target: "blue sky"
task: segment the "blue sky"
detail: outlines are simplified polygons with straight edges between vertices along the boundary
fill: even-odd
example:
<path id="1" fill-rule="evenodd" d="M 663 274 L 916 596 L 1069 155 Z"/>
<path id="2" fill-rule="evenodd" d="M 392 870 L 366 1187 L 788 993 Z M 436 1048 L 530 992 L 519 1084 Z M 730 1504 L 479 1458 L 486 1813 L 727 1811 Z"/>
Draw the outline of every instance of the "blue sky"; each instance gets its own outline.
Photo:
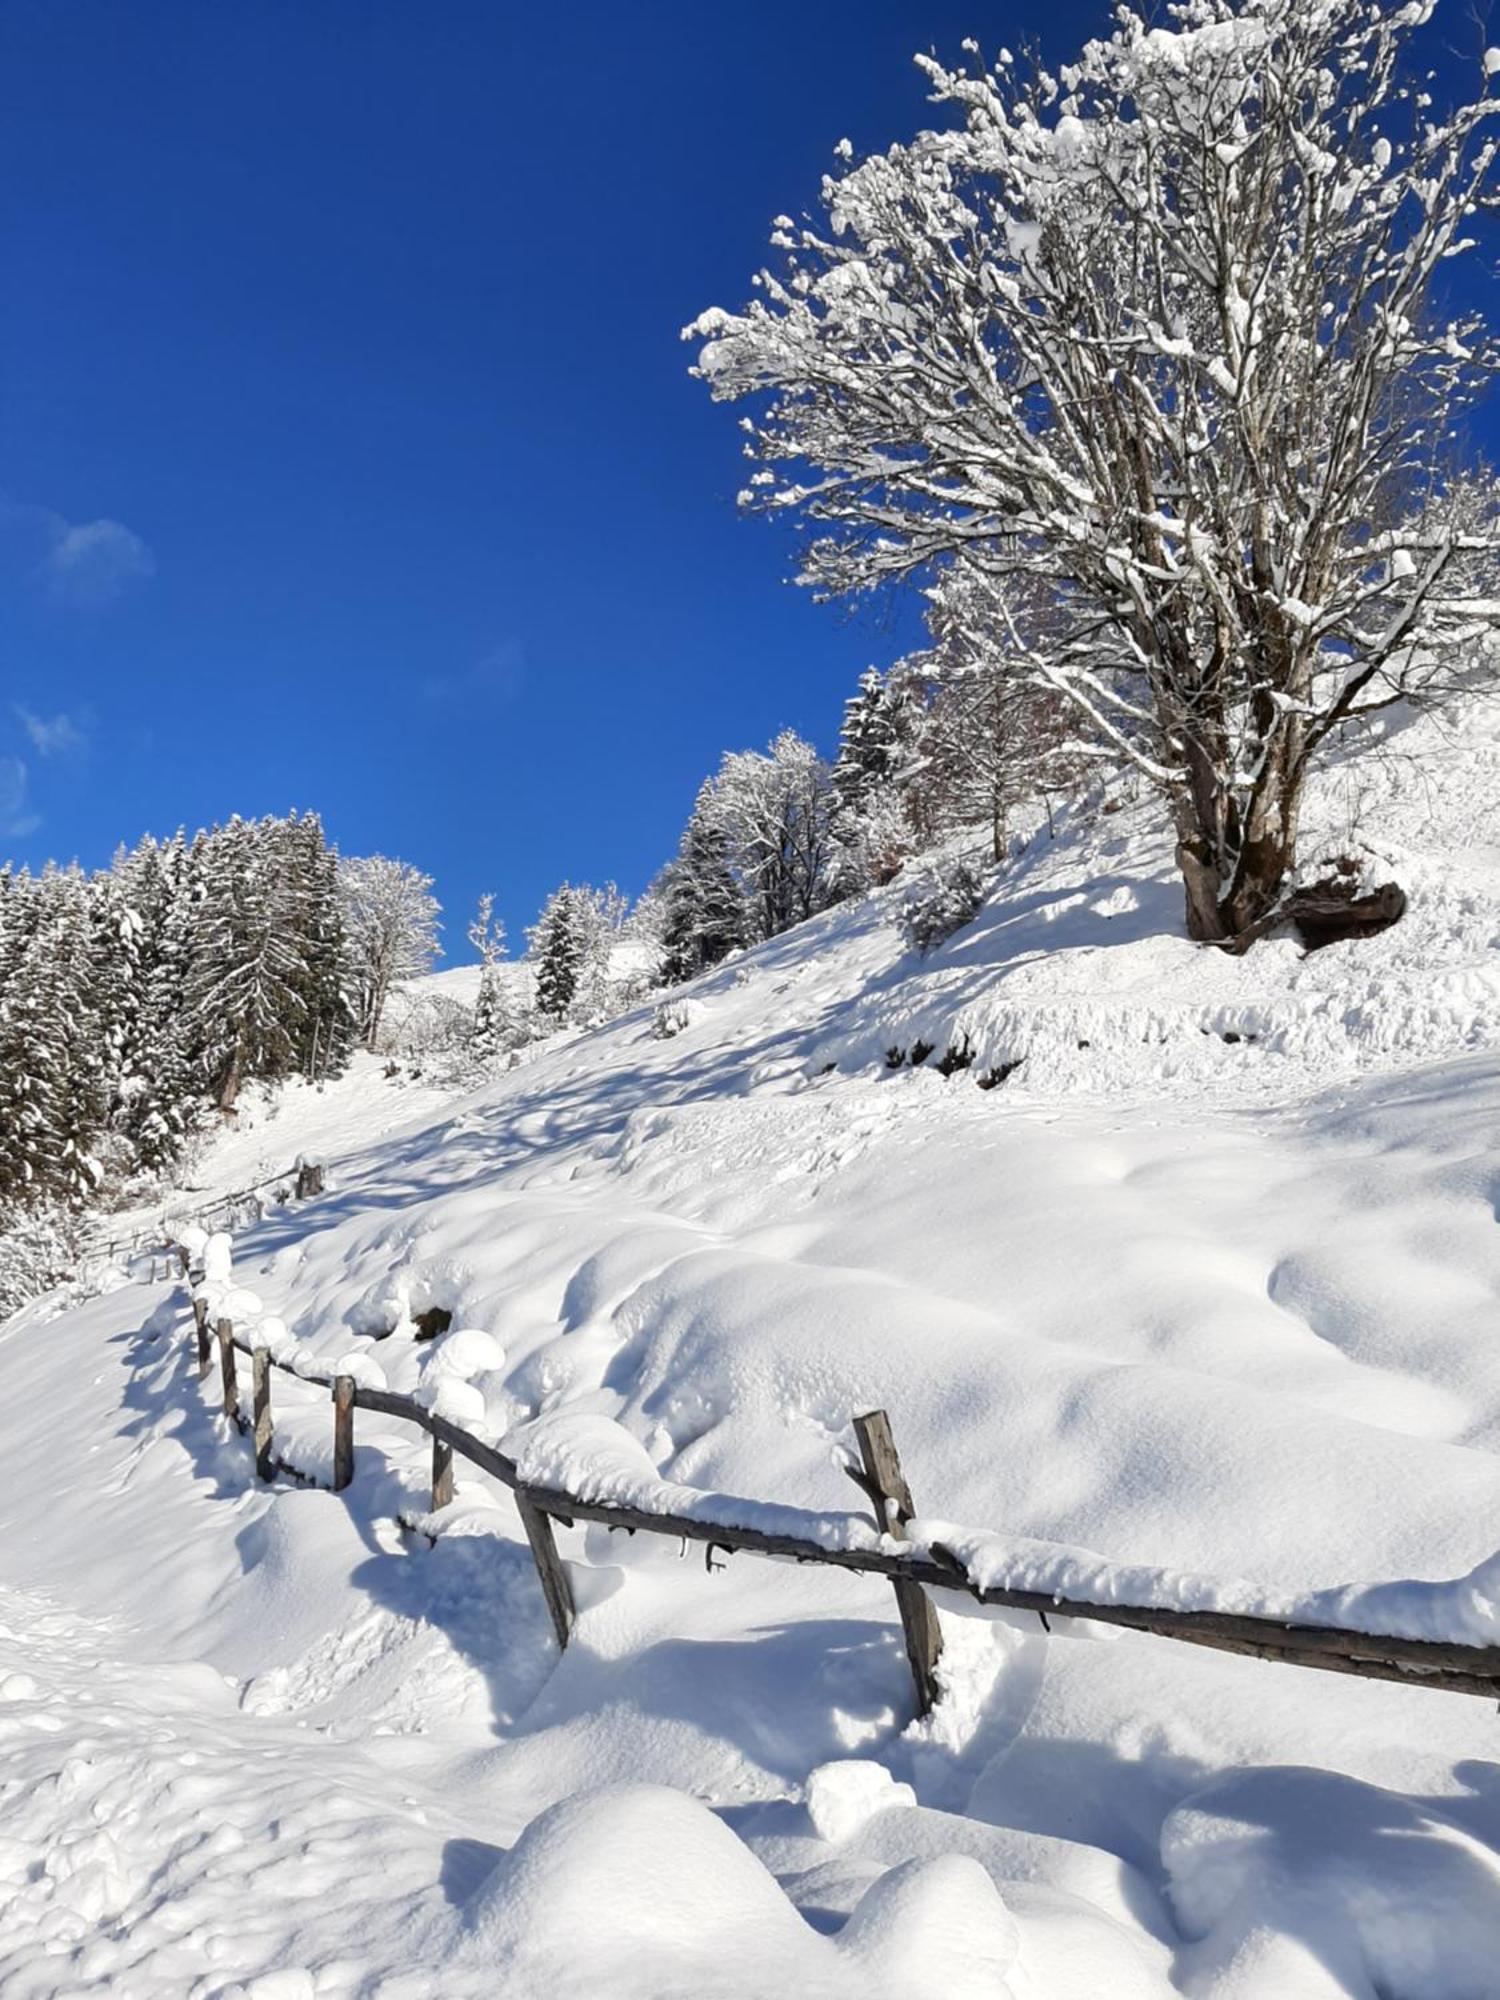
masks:
<path id="1" fill-rule="evenodd" d="M 1042 35 L 1056 57 L 1105 24 L 1103 5 L 839 0 L 517 6 L 501 0 L 265 0 L 235 8 L 185 0 L 0 0 L 0 245 L 8 300 L 0 322 L 0 855 L 104 862 L 118 841 L 240 814 L 316 807 L 345 851 L 398 853 L 436 876 L 454 961 L 477 892 L 493 887 L 514 939 L 563 876 L 641 887 L 672 849 L 697 785 L 725 748 L 761 744 L 786 723 L 828 745 L 858 671 L 900 650 L 888 617 L 852 621 L 783 585 L 789 551 L 769 525 L 738 520 L 735 418 L 689 379 L 678 328 L 708 304 L 740 304 L 775 212 L 807 206 L 841 136 L 867 149 L 912 132 L 928 114 L 911 51 Z"/>

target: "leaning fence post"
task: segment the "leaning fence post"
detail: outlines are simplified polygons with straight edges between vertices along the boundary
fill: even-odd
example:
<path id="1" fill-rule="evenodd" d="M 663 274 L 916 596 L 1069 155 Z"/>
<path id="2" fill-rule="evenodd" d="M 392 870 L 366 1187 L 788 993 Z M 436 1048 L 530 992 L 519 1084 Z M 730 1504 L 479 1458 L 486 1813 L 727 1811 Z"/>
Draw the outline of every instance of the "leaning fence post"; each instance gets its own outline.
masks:
<path id="1" fill-rule="evenodd" d="M 847 1469 L 873 1501 L 880 1532 L 904 1541 L 906 1526 L 916 1509 L 901 1468 L 886 1412 L 877 1410 L 853 1418 L 853 1429 L 861 1453 L 862 1470 Z M 897 1577 L 893 1582 L 920 1717 L 930 1713 L 938 1698 L 936 1667 L 943 1647 L 937 1613 L 922 1586 L 911 1579 Z"/>
<path id="2" fill-rule="evenodd" d="M 239 1416 L 235 1354 L 233 1342 L 233 1322 L 228 1318 L 220 1318 L 216 1324 L 220 1353 L 223 1400 L 222 1405 L 225 1416 L 235 1420 Z"/>
<path id="3" fill-rule="evenodd" d="M 253 1349 L 253 1430 L 257 1478 L 269 1482 L 273 1476 L 273 1427 L 270 1386 L 271 1360 L 269 1350 L 261 1345 Z"/>
<path id="4" fill-rule="evenodd" d="M 196 1333 L 198 1366 L 200 1378 L 208 1372 L 211 1361 L 211 1347 L 208 1326 L 208 1310 L 206 1300 L 198 1296 L 191 1302 Z"/>
<path id="5" fill-rule="evenodd" d="M 515 1500 L 542 1586 L 548 1609 L 560 1649 L 566 1649 L 575 1616 L 575 1606 L 570 1582 L 557 1550 L 551 1519 L 533 1504 L 521 1489 L 516 1488 Z"/>
<path id="6" fill-rule="evenodd" d="M 332 1390 L 334 1425 L 333 1491 L 342 1491 L 352 1482 L 354 1469 L 354 1436 L 353 1417 L 355 1402 L 355 1379 L 348 1375 L 339 1375 L 334 1378 Z"/>
<path id="7" fill-rule="evenodd" d="M 431 1511 L 435 1513 L 452 1501 L 454 1493 L 453 1454 L 451 1446 L 438 1437 L 434 1435 L 432 1453 L 432 1478 Z"/>

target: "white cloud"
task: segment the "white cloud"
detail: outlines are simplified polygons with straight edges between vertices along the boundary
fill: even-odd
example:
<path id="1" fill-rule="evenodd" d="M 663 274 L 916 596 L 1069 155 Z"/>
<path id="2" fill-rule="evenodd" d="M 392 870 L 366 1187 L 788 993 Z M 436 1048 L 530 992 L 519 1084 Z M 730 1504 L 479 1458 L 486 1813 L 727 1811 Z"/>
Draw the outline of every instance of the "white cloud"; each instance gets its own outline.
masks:
<path id="1" fill-rule="evenodd" d="M 105 518 L 73 525 L 56 514 L 50 516 L 47 564 L 54 592 L 71 600 L 96 604 L 111 599 L 131 582 L 148 579 L 155 574 L 155 559 L 148 545 L 139 535 L 119 522 Z"/>
<path id="2" fill-rule="evenodd" d="M 41 823 L 39 817 L 30 811 L 28 802 L 27 767 L 21 759 L 13 757 L 0 757 L 0 837 L 21 837 L 35 830 Z"/>
<path id="3" fill-rule="evenodd" d="M 108 518 L 73 523 L 55 510 L 35 504 L 14 502 L 0 493 L 0 567 L 33 583 L 40 582 L 57 600 L 78 605 L 96 606 L 111 602 L 123 590 L 156 574 L 155 556 L 143 538 L 121 523 Z"/>
<path id="4" fill-rule="evenodd" d="M 80 751 L 86 747 L 86 732 L 80 721 L 64 712 L 50 718 L 40 716 L 19 703 L 15 705 L 15 713 L 36 753 L 44 758 Z"/>

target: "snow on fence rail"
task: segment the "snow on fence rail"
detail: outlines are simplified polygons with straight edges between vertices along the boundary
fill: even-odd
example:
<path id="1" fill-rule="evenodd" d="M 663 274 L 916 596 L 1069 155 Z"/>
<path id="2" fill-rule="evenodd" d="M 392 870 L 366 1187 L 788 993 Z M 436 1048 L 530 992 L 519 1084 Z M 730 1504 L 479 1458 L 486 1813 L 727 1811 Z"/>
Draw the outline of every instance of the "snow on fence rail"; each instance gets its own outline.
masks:
<path id="1" fill-rule="evenodd" d="M 169 1246 L 177 1240 L 174 1233 L 192 1224 L 231 1228 L 248 1214 L 255 1221 L 264 1219 L 265 1209 L 258 1197 L 268 1188 L 290 1189 L 300 1199 L 323 1192 L 323 1169 L 320 1163 L 299 1158 L 291 1169 L 277 1172 L 249 1185 L 217 1195 L 194 1210 L 163 1215 L 155 1222 L 144 1224 L 126 1236 L 91 1240 L 87 1247 L 88 1254 L 98 1256 L 139 1250 L 149 1246 L 159 1250 L 165 1240 Z"/>
<path id="2" fill-rule="evenodd" d="M 1115 1567 L 1055 1545 L 1013 1541 L 917 1516 L 884 1411 L 870 1411 L 851 1420 L 861 1459 L 844 1467 L 870 1501 L 876 1515 L 815 1511 L 700 1491 L 662 1480 L 635 1441 L 608 1418 L 540 1421 L 514 1457 L 416 1399 L 304 1361 L 294 1369 L 237 1331 L 227 1315 L 213 1321 L 205 1291 L 189 1283 L 199 1377 L 208 1375 L 217 1343 L 224 1416 L 253 1439 L 257 1476 L 267 1481 L 279 1471 L 315 1483 L 276 1451 L 271 1400 L 272 1370 L 328 1388 L 332 1403 L 334 1492 L 354 1479 L 354 1415 L 359 1409 L 410 1422 L 432 1438 L 432 1512 L 452 1501 L 455 1454 L 511 1490 L 560 1647 L 567 1647 L 576 1615 L 571 1583 L 555 1541 L 554 1523 L 589 1522 L 701 1544 L 710 1570 L 714 1550 L 751 1553 L 884 1576 L 893 1583 L 919 1715 L 937 1701 L 941 1635 L 928 1591 L 956 1592 L 989 1606 L 1102 1623 L 1265 1660 L 1500 1699 L 1500 1645 L 1441 1636 L 1445 1619 L 1500 1633 L 1500 1556 L 1455 1583 L 1373 1585 L 1281 1603 L 1252 1588 L 1140 1568 Z M 1364 1607 L 1385 1608 L 1395 1630 L 1365 1630 L 1351 1622 Z M 253 1375 L 251 1416 L 240 1409 L 238 1355 L 250 1357 Z M 188 1250 L 176 1245 L 184 1277 L 190 1279 Z M 581 1428 L 586 1449 L 569 1451 Z"/>

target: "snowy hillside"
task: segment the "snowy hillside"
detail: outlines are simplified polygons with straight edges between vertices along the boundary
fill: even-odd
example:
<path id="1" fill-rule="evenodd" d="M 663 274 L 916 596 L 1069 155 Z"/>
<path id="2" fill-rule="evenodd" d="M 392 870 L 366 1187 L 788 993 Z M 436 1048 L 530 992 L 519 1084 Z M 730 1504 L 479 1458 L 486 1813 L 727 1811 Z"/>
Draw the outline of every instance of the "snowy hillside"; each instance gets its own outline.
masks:
<path id="1" fill-rule="evenodd" d="M 499 1345 L 471 1388 L 497 1438 L 558 1412 L 623 1425 L 658 1472 L 685 1485 L 817 1509 L 851 1505 L 839 1458 L 854 1411 L 886 1408 L 921 1512 L 1098 1557 L 1297 1595 L 1368 1584 L 1478 1580 L 1424 1601 L 1453 1637 L 1500 1641 L 1500 1606 L 1481 1568 L 1500 1546 L 1500 716 L 1451 741 L 1441 717 L 1393 730 L 1382 757 L 1328 778 L 1309 809 L 1306 854 L 1356 852 L 1360 826 L 1380 829 L 1366 872 L 1410 891 L 1408 917 L 1377 939 L 1308 956 L 1277 940 L 1236 961 L 1183 943 L 1170 853 L 1131 803 L 1030 840 L 971 927 L 919 962 L 891 924 L 901 882 L 744 955 L 689 988 L 682 1031 L 662 1039 L 649 1005 L 455 1103 L 393 1085 L 373 1061 L 226 1140 L 200 1178 L 222 1187 L 282 1146 L 327 1157 L 330 1191 L 239 1236 L 234 1276 L 305 1354 L 411 1390 L 442 1370 L 412 1318 L 434 1304 Z M 708 1575 L 698 1553 L 580 1528 L 563 1534 L 581 1617 L 559 1658 L 511 1499 L 464 1469 L 433 1546 L 394 1522 L 426 1508 L 428 1453 L 407 1428 L 361 1414 L 357 1476 L 347 1493 L 254 1484 L 249 1452 L 192 1366 L 182 1294 L 141 1279 L 55 1318 L 44 1303 L 0 1329 L 0 1718 L 8 1748 L 0 1842 L 0 1992 L 268 1999 L 506 1994 L 507 2000 L 876 1995 L 882 2000 L 1332 2000 L 1480 2000 L 1497 1992 L 1500 1850 L 1495 1717 L 1487 1701 L 1269 1665 L 1092 1626 L 943 1604 L 945 1699 L 916 1726 L 887 1583 L 740 1557 Z M 278 1421 L 296 1463 L 328 1470 L 327 1395 L 278 1385 Z"/>

